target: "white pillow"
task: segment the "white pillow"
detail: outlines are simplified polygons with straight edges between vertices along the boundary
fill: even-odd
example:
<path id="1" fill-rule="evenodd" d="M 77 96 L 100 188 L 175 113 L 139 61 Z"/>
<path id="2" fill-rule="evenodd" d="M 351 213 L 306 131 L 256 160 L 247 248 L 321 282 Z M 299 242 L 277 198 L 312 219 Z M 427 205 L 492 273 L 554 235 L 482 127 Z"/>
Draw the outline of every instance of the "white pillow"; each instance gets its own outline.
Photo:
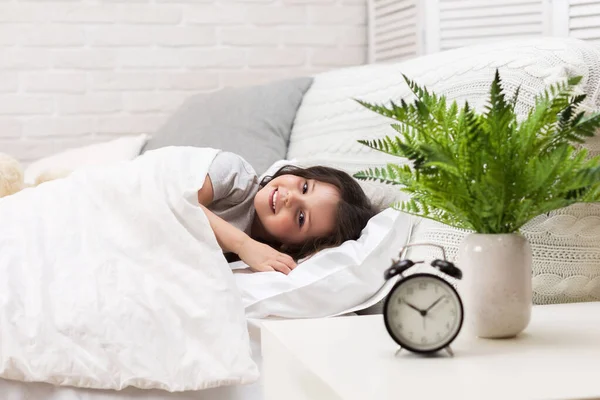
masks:
<path id="1" fill-rule="evenodd" d="M 251 273 L 248 269 L 235 269 L 234 274 L 246 311 L 246 316 L 250 318 L 280 317 L 285 318 L 313 318 L 334 316 L 358 309 L 359 304 L 365 307 L 378 301 L 388 292 L 391 284 L 384 281 L 383 273 L 390 266 L 392 258 L 397 258 L 400 250 L 408 241 L 414 217 L 390 208 L 385 210 L 371 218 L 358 240 L 348 240 L 338 247 L 324 250 L 302 262 L 288 276 L 278 272 Z M 233 268 L 244 266 L 240 261 Z"/>
<path id="2" fill-rule="evenodd" d="M 133 159 L 139 155 L 148 138 L 146 134 L 122 137 L 110 141 L 69 149 L 61 152 L 41 159 L 29 165 L 25 171 L 25 184 L 35 184 L 39 176 L 46 175 L 65 175 L 76 170 L 90 167 L 106 165 L 116 162 L 125 161 Z"/>

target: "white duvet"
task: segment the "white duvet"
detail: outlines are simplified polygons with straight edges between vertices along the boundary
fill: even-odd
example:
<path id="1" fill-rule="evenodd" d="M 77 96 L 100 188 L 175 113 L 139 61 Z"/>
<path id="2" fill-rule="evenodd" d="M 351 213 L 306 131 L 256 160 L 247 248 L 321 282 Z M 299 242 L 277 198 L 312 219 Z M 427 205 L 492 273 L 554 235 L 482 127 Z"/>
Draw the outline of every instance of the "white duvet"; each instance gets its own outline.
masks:
<path id="1" fill-rule="evenodd" d="M 230 269 L 219 247 L 205 215 L 197 202 L 197 190 L 202 186 L 209 166 L 218 151 L 213 149 L 172 147 L 148 152 L 134 161 L 105 168 L 76 173 L 65 179 L 53 181 L 0 200 L 0 378 L 93 388 L 121 389 L 127 386 L 181 391 L 252 382 L 258 378 L 258 370 L 251 358 L 243 307 Z"/>

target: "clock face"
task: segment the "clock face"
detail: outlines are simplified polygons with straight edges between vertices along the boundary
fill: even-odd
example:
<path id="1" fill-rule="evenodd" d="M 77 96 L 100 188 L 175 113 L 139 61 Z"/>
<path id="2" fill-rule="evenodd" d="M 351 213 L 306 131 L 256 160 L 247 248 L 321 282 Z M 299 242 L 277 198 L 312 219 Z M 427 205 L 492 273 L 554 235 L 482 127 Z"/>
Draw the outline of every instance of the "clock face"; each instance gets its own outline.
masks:
<path id="1" fill-rule="evenodd" d="M 463 319 L 463 310 L 462 303 L 453 287 L 448 283 L 435 275 L 425 274 L 415 274 L 404 279 L 395 285 L 385 304 L 384 317 L 388 331 L 394 340 L 401 346 L 409 350 L 417 352 L 431 352 L 439 350 L 452 342 L 460 330 Z"/>

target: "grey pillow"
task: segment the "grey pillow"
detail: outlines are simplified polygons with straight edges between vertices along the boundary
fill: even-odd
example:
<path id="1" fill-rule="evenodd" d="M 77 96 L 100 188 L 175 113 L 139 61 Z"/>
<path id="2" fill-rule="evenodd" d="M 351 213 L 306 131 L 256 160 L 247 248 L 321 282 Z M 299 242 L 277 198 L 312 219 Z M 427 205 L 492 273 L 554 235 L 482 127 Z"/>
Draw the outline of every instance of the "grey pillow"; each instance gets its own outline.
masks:
<path id="1" fill-rule="evenodd" d="M 235 153 L 241 156 L 251 164 L 259 175 L 263 173 L 273 163 L 286 157 L 289 138 L 296 113 L 304 94 L 312 84 L 313 78 L 303 77 L 256 86 L 224 89 L 213 93 L 195 95 L 186 100 L 173 116 L 154 134 L 145 147 L 144 151 L 175 145 L 183 146 L 212 147 Z"/>

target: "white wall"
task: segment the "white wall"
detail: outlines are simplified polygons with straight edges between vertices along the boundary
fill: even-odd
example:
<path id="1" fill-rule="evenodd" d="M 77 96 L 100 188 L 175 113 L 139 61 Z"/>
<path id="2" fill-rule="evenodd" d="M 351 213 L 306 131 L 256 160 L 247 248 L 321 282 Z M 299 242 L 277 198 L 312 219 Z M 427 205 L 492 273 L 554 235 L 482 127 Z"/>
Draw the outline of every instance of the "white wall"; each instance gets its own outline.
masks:
<path id="1" fill-rule="evenodd" d="M 241 86 L 294 76 L 305 75 L 339 67 L 362 64 L 366 61 L 366 0 L 66 0 L 60 1 L 0 0 L 0 150 L 27 162 L 63 149 L 109 139 L 118 135 L 155 131 L 184 98 L 194 93 L 211 91 L 227 86 Z"/>

